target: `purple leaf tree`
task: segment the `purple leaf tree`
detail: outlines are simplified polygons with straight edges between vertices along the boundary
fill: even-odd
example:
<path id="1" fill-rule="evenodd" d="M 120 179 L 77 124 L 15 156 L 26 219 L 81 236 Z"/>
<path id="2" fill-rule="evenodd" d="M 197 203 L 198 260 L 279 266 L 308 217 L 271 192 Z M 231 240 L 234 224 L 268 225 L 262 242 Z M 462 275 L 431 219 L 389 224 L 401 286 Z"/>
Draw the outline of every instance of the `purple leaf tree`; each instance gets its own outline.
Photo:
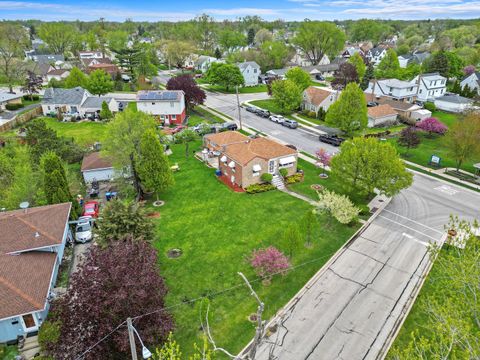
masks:
<path id="1" fill-rule="evenodd" d="M 251 265 L 255 270 L 258 276 L 270 280 L 273 275 L 277 273 L 282 272 L 282 274 L 285 274 L 290 265 L 287 257 L 280 251 L 276 247 L 271 246 L 263 249 L 254 250 L 251 259 Z"/>
<path id="2" fill-rule="evenodd" d="M 325 168 L 330 165 L 331 160 L 333 156 L 324 149 L 320 147 L 320 149 L 316 151 L 317 162 L 316 165 L 318 167 L 322 167 L 323 171 L 321 175 L 319 176 L 324 178 L 328 177 L 326 173 L 325 172 Z"/>
<path id="3" fill-rule="evenodd" d="M 445 134 L 445 133 L 448 129 L 446 125 L 445 125 L 436 118 L 434 117 L 430 117 L 424 119 L 417 123 L 416 127 L 428 133 L 428 136 L 431 137 L 435 134 Z"/>
<path id="4" fill-rule="evenodd" d="M 191 75 L 185 74 L 170 78 L 165 87 L 169 90 L 182 90 L 185 94 L 185 98 L 187 105 L 188 109 L 193 109 L 197 105 L 203 104 L 206 98 L 206 95 L 203 89 L 201 89 Z"/>
<path id="5" fill-rule="evenodd" d="M 476 69 L 474 65 L 469 65 L 465 67 L 464 66 L 463 72 L 465 76 L 468 76 L 472 74 L 476 71 Z"/>

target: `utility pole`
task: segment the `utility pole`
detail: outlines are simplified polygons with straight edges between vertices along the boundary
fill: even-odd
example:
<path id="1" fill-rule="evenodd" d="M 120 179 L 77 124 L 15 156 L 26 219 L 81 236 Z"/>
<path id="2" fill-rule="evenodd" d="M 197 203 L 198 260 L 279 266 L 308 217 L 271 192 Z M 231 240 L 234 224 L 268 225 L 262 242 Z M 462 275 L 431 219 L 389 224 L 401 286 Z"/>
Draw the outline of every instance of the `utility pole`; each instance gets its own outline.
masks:
<path id="1" fill-rule="evenodd" d="M 238 110 L 238 117 L 240 126 L 240 130 L 242 130 L 242 126 L 241 111 L 240 101 L 239 100 L 238 85 L 235 87 L 236 91 L 237 104 Z"/>
<path id="2" fill-rule="evenodd" d="M 127 319 L 127 323 L 129 339 L 131 352 L 132 360 L 138 360 L 137 357 L 136 347 L 135 342 L 134 332 L 132 323 L 132 319 L 130 317 L 128 318 Z"/>

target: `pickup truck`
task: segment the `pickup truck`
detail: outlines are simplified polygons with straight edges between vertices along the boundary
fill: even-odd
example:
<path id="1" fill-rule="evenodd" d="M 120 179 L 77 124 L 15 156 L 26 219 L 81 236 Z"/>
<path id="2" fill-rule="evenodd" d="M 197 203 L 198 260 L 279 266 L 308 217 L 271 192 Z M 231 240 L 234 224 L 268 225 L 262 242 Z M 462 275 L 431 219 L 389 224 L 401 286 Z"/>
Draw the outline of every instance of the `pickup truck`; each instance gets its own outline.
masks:
<path id="1" fill-rule="evenodd" d="M 334 146 L 339 146 L 346 140 L 342 138 L 341 138 L 336 135 L 321 134 L 323 135 L 319 135 L 319 139 L 321 143 L 322 142 L 333 145 Z"/>

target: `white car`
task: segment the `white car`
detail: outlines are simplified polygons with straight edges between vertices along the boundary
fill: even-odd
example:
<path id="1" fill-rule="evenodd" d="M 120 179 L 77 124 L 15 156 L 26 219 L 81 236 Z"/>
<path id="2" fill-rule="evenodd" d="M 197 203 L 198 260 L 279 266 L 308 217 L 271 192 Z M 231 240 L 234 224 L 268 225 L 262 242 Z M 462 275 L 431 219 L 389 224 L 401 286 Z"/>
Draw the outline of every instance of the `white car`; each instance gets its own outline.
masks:
<path id="1" fill-rule="evenodd" d="M 269 118 L 269 120 L 277 123 L 282 124 L 285 120 L 285 118 L 283 116 L 279 115 L 271 115 Z"/>
<path id="2" fill-rule="evenodd" d="M 76 225 L 75 232 L 75 241 L 81 243 L 85 243 L 92 240 L 93 236 L 93 230 L 92 228 L 91 217 L 81 217 Z"/>

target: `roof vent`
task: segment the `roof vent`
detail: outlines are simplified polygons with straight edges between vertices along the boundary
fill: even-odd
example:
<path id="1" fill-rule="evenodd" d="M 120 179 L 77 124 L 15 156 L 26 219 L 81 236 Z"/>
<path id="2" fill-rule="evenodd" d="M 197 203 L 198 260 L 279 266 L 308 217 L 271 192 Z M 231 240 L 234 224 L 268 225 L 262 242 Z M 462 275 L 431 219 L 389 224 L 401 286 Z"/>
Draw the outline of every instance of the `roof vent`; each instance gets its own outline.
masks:
<path id="1" fill-rule="evenodd" d="M 39 232 L 35 232 L 35 238 L 41 237 L 40 236 Z"/>

